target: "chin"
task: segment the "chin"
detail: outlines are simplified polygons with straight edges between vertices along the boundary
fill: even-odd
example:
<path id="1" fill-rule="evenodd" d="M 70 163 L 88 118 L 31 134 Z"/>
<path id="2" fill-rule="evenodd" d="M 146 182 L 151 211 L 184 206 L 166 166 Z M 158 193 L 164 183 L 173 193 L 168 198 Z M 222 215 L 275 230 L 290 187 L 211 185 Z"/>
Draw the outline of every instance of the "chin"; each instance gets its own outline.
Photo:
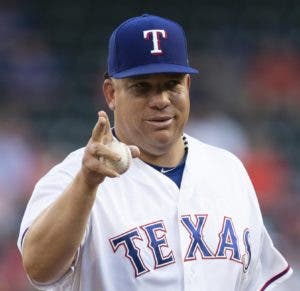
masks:
<path id="1" fill-rule="evenodd" d="M 174 141 L 174 136 L 175 134 L 172 130 L 172 132 L 169 130 L 158 130 L 160 131 L 153 132 L 150 136 L 150 137 L 152 141 L 151 143 L 155 143 L 157 146 L 161 146 L 168 145 Z"/>

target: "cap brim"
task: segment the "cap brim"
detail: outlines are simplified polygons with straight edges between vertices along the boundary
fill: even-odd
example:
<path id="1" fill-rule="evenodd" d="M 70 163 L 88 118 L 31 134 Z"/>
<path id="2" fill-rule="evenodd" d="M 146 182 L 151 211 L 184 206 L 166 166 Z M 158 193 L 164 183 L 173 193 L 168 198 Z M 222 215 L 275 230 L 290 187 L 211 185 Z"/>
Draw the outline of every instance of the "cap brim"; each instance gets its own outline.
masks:
<path id="1" fill-rule="evenodd" d="M 190 74 L 194 74 L 199 73 L 199 71 L 193 68 L 179 65 L 171 64 L 158 63 L 154 64 L 151 64 L 140 66 L 127 70 L 117 73 L 111 75 L 111 77 L 118 79 L 137 76 L 142 75 L 154 74 L 163 73 L 177 73 Z"/>

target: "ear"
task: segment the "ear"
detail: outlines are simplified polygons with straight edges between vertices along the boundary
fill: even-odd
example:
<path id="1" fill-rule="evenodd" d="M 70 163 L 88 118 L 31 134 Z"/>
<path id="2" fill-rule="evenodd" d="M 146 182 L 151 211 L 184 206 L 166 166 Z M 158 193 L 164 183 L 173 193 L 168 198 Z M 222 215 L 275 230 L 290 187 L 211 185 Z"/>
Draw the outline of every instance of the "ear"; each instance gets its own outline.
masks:
<path id="1" fill-rule="evenodd" d="M 114 111 L 115 107 L 115 91 L 113 81 L 110 79 L 105 79 L 103 83 L 102 90 L 103 88 L 103 93 L 105 97 L 106 101 L 107 104 L 110 109 L 110 110 Z"/>
<path id="2" fill-rule="evenodd" d="M 191 77 L 189 73 L 187 76 L 187 83 L 188 89 L 190 89 L 191 83 Z"/>

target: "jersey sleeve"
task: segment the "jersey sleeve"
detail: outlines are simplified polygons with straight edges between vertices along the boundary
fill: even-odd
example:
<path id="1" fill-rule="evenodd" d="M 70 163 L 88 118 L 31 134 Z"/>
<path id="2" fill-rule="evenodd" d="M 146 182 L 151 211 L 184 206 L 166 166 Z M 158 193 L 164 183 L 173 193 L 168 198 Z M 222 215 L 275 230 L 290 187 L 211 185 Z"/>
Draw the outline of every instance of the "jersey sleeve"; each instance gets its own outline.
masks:
<path id="1" fill-rule="evenodd" d="M 250 266 L 245 290 L 249 291 L 266 290 L 270 290 L 290 277 L 293 271 L 281 253 L 276 249 L 268 232 L 265 226 L 256 194 L 252 183 L 242 163 L 240 163 L 242 174 L 243 184 L 249 198 L 249 203 L 252 210 L 251 213 L 253 223 L 252 228 L 256 230 L 255 240 L 251 243 L 258 244 L 256 259 L 252 262 L 252 266 Z"/>
<path id="2" fill-rule="evenodd" d="M 70 155 L 61 163 L 57 165 L 53 168 L 43 177 L 40 180 L 36 185 L 34 189 L 31 197 L 27 205 L 21 224 L 17 244 L 20 251 L 22 254 L 22 245 L 27 232 L 30 227 L 36 218 L 57 199 L 71 182 L 80 168 L 81 163 L 80 154 L 75 152 Z M 64 288 L 73 272 L 76 264 L 80 255 L 80 248 L 73 263 L 73 264 L 65 275 L 56 282 L 52 282 L 48 284 L 41 284 L 34 282 L 29 278 L 30 282 L 39 290 L 51 290 L 55 286 L 56 290 L 66 290 L 58 288 Z"/>
<path id="3" fill-rule="evenodd" d="M 261 240 L 260 257 L 254 269 L 254 274 L 256 274 L 256 280 L 257 290 L 270 290 L 284 281 L 289 278 L 293 271 L 279 251 L 275 248 L 271 239 L 265 227 L 263 227 L 261 235 Z"/>

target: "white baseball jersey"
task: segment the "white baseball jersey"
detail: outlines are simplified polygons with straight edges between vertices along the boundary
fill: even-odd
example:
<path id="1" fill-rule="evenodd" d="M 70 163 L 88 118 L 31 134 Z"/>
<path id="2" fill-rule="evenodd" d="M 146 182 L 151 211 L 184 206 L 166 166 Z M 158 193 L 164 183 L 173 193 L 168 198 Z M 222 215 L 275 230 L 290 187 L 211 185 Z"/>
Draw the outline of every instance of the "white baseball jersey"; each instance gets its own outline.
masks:
<path id="1" fill-rule="evenodd" d="M 129 170 L 118 178 L 107 178 L 99 187 L 96 199 L 91 212 L 83 241 L 78 253 L 77 261 L 60 280 L 45 285 L 33 284 L 42 290 L 121 291 L 181 291 L 266 290 L 289 277 L 293 272 L 283 257 L 275 248 L 264 226 L 254 189 L 244 168 L 239 160 L 229 152 L 207 145 L 187 136 L 189 148 L 180 190 L 172 180 L 139 159 L 134 160 Z M 61 194 L 74 177 L 80 168 L 84 149 L 79 149 L 71 154 L 38 182 L 25 212 L 20 231 L 18 245 L 21 251 L 21 241 L 26 231 L 36 217 Z"/>

